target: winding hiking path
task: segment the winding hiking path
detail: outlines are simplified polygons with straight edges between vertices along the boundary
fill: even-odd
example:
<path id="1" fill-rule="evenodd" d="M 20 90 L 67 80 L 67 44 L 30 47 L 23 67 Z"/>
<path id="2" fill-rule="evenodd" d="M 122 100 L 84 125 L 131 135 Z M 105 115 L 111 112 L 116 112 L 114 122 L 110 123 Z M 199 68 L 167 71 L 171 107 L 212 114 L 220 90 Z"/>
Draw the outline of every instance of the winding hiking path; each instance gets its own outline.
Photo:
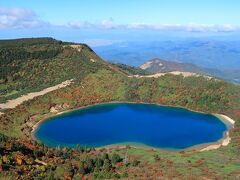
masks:
<path id="1" fill-rule="evenodd" d="M 57 85 L 50 87 L 49 87 L 38 92 L 32 92 L 25 95 L 23 95 L 15 99 L 9 100 L 5 103 L 0 104 L 0 110 L 3 109 L 12 109 L 16 107 L 24 102 L 32 99 L 36 97 L 41 96 L 50 92 L 58 89 L 63 88 L 70 85 L 73 81 L 73 79 L 69 80 L 67 80 Z M 4 114 L 0 112 L 0 116 L 2 114 Z"/>
<path id="2" fill-rule="evenodd" d="M 149 75 L 131 75 L 127 77 L 129 77 L 144 78 L 142 77 L 151 78 L 153 77 L 156 78 L 163 76 L 167 74 L 180 75 L 182 75 L 184 77 L 188 77 L 193 76 L 197 77 L 202 76 L 208 79 L 212 79 L 212 77 L 205 75 L 203 75 L 191 72 L 187 72 L 175 71 L 171 71 L 173 72 L 161 73 L 157 73 Z"/>

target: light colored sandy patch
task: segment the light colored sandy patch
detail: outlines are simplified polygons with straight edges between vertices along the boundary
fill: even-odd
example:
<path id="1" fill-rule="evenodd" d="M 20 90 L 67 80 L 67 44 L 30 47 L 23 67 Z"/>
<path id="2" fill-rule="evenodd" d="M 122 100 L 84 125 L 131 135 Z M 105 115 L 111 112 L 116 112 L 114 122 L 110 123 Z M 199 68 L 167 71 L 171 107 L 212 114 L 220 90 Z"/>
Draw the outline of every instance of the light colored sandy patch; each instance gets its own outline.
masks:
<path id="1" fill-rule="evenodd" d="M 148 61 L 150 62 L 147 62 L 144 64 L 139 67 L 144 70 L 150 67 L 152 63 L 153 62 Z"/>
<path id="2" fill-rule="evenodd" d="M 63 111 L 65 109 L 69 108 L 69 105 L 66 103 L 62 104 L 59 104 L 51 107 L 50 110 L 51 113 L 57 113 Z"/>
<path id="3" fill-rule="evenodd" d="M 228 133 L 227 131 L 224 139 L 222 139 L 222 141 L 216 144 L 213 144 L 206 147 L 200 150 L 201 152 L 204 151 L 214 150 L 220 148 L 222 146 L 226 146 L 230 143 L 231 139 L 229 135 L 229 131 Z"/>
<path id="4" fill-rule="evenodd" d="M 3 112 L 0 112 L 0 116 L 4 114 Z"/>
<path id="5" fill-rule="evenodd" d="M 72 83 L 73 79 L 69 80 L 67 80 L 57 85 L 50 87 L 38 92 L 34 92 L 30 93 L 27 94 L 12 100 L 10 100 L 5 103 L 0 104 L 0 109 L 10 109 L 14 108 L 19 105 L 26 101 L 30 100 L 38 96 L 41 96 L 50 92 L 58 89 L 63 88 L 70 85 Z"/>
<path id="6" fill-rule="evenodd" d="M 214 114 L 217 116 L 221 116 L 219 117 L 225 120 L 231 124 L 234 125 L 235 123 L 235 121 L 229 117 L 225 115 L 221 114 Z"/>
<path id="7" fill-rule="evenodd" d="M 224 146 L 226 146 L 230 143 L 231 139 L 229 135 L 229 132 L 226 133 L 226 138 L 223 140 L 221 145 Z"/>
<path id="8" fill-rule="evenodd" d="M 70 47 L 77 50 L 79 52 L 81 52 L 82 48 L 82 45 L 65 45 L 62 47 Z"/>
<path id="9" fill-rule="evenodd" d="M 179 75 L 183 75 L 185 77 L 194 76 L 198 76 L 200 75 L 195 73 L 189 72 L 182 72 L 178 71 L 174 71 L 169 73 L 172 73 L 170 74 Z"/>
<path id="10" fill-rule="evenodd" d="M 51 107 L 50 110 L 51 113 L 57 113 L 58 111 L 55 107 Z"/>
<path id="11" fill-rule="evenodd" d="M 180 75 L 182 75 L 184 77 L 188 77 L 193 76 L 197 77 L 202 76 L 208 79 L 212 79 L 212 77 L 208 76 L 195 73 L 189 72 L 173 71 L 172 72 L 162 73 L 158 73 L 150 75 L 132 75 L 127 77 L 133 77 L 142 78 L 146 77 L 147 78 L 153 78 L 151 77 L 157 78 L 163 76 L 167 74 Z"/>
<path id="12" fill-rule="evenodd" d="M 190 72 L 185 72 L 177 71 L 173 71 L 168 73 L 176 75 L 181 75 L 185 77 L 189 77 L 193 76 L 198 77 L 202 76 L 203 77 L 210 80 L 210 79 L 214 78 L 213 77 L 201 74 Z"/>
<path id="13" fill-rule="evenodd" d="M 205 148 L 201 149 L 200 152 L 206 151 L 213 150 L 217 149 L 221 147 L 221 144 L 218 144 L 214 145 L 210 145 Z"/>
<path id="14" fill-rule="evenodd" d="M 168 73 L 176 75 L 181 75 L 185 77 L 195 76 L 196 77 L 200 77 L 201 76 L 205 78 L 210 80 L 210 79 L 214 78 L 206 75 L 190 72 L 185 72 L 177 71 L 173 71 Z"/>
<path id="15" fill-rule="evenodd" d="M 127 77 L 131 77 L 142 78 L 153 78 L 151 77 L 157 78 L 165 75 L 167 73 L 155 73 L 157 74 L 147 75 L 131 75 Z"/>
<path id="16" fill-rule="evenodd" d="M 35 162 L 45 166 L 47 166 L 47 163 L 44 162 L 37 159 L 36 158 Z"/>
<path id="17" fill-rule="evenodd" d="M 207 151 L 217 149 L 221 147 L 222 146 L 226 146 L 230 143 L 231 139 L 229 135 L 229 129 L 225 134 L 224 138 L 223 138 L 218 142 L 216 144 L 212 144 L 206 147 L 201 149 L 200 151 L 202 152 L 203 151 Z M 225 115 L 221 114 L 214 114 L 215 116 L 219 118 L 227 124 L 227 125 L 230 124 L 230 128 L 233 128 L 235 123 L 235 121 L 229 117 Z"/>
<path id="18" fill-rule="evenodd" d="M 92 59 L 89 60 L 92 62 L 96 62 L 96 60 Z"/>

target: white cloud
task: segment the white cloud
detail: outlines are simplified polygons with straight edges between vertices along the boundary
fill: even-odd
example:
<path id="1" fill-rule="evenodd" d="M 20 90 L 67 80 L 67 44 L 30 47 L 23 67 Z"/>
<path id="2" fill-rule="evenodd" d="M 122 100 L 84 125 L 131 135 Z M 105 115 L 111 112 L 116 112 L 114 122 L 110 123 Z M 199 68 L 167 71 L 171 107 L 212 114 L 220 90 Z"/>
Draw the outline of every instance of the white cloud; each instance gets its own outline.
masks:
<path id="1" fill-rule="evenodd" d="M 94 25 L 88 22 L 81 22 L 77 21 L 79 22 L 70 22 L 65 26 L 72 28 L 79 29 L 84 28 L 84 29 L 88 28 L 92 28 L 93 26 Z"/>
<path id="2" fill-rule="evenodd" d="M 240 26 L 238 26 L 227 24 L 220 25 L 214 24 L 199 24 L 195 23 L 183 24 L 154 24 L 140 23 L 120 24 L 114 23 L 113 19 L 109 19 L 111 20 L 104 20 L 100 22 L 95 23 L 83 22 L 85 23 L 78 22 L 74 22 L 68 23 L 68 27 L 80 29 L 92 28 L 99 29 L 130 29 L 128 30 L 135 29 L 146 29 L 164 31 L 177 31 L 198 32 L 229 32 L 240 31 Z"/>
<path id="3" fill-rule="evenodd" d="M 0 7 L 0 29 L 15 28 L 31 28 L 45 26 L 49 24 L 49 23 L 42 21 L 37 17 L 35 13 L 29 10 L 21 8 L 8 8 Z"/>
<path id="4" fill-rule="evenodd" d="M 72 21 L 61 26 L 66 28 L 85 29 L 124 29 L 129 30 L 146 29 L 162 31 L 175 31 L 198 32 L 233 32 L 240 31 L 240 26 L 228 24 L 219 25 L 215 24 L 199 24 L 195 23 L 183 24 L 158 24 L 138 23 L 120 24 L 114 22 L 113 18 L 108 19 L 97 22 L 93 22 L 95 23 L 84 21 L 86 22 L 76 21 Z M 20 8 L 8 8 L 0 7 L 0 29 L 28 28 L 35 28 L 52 26 L 55 27 L 61 27 L 58 25 L 54 24 L 42 20 L 32 11 L 26 9 Z"/>
<path id="5" fill-rule="evenodd" d="M 129 24 L 127 27 L 130 29 L 144 29 L 163 30 L 179 31 L 196 32 L 227 32 L 240 31 L 240 26 L 228 25 L 223 24 L 225 25 L 203 24 L 190 23 L 188 24 L 150 24 L 140 23 L 136 23 L 134 24 Z"/>
<path id="6" fill-rule="evenodd" d="M 88 22 L 79 22 L 81 21 L 70 22 L 66 25 L 71 28 L 82 29 L 90 28 L 105 29 L 110 29 L 125 28 L 122 25 L 114 23 L 113 19 L 111 18 L 109 19 L 103 20 L 99 22 L 92 23 Z"/>

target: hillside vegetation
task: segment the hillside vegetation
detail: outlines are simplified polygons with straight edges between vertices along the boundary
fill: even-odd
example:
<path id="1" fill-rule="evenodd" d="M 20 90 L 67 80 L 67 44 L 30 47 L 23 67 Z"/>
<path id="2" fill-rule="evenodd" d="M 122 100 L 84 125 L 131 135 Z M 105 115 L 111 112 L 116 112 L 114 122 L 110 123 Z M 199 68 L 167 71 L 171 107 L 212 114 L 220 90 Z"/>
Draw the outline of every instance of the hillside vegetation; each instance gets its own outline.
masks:
<path id="1" fill-rule="evenodd" d="M 125 65 L 126 64 L 121 64 L 117 63 L 119 64 L 112 64 L 112 65 L 117 67 L 120 70 L 125 73 L 129 75 L 147 75 L 151 74 L 151 73 L 147 71 L 137 67 Z"/>
<path id="2" fill-rule="evenodd" d="M 19 39 L 21 40 L 0 41 L 0 63 L 1 61 L 0 70 L 0 103 L 26 93 L 40 90 L 44 88 L 58 84 L 66 80 L 71 79 L 81 80 L 88 73 L 93 73 L 102 68 L 107 69 L 108 65 L 99 58 L 87 45 L 79 44 L 79 50 L 76 50 L 66 43 L 49 38 L 41 38 L 37 39 Z M 94 59 L 94 62 L 89 60 Z"/>
<path id="3" fill-rule="evenodd" d="M 113 178 L 126 178 L 135 179 L 159 177 L 163 179 L 194 179 L 198 178 L 223 179 L 232 179 L 240 175 L 240 160 L 239 156 L 240 150 L 240 87 L 228 82 L 200 77 L 187 77 L 171 75 L 167 75 L 157 78 L 141 78 L 129 77 L 127 75 L 146 72 L 126 66 L 108 64 L 99 57 L 86 45 L 74 46 L 70 43 L 66 43 L 50 39 L 31 39 L 30 42 L 41 41 L 51 41 L 50 46 L 59 48 L 59 52 L 55 56 L 44 59 L 39 58 L 13 59 L 9 60 L 1 59 L 5 67 L 15 67 L 6 76 L 2 76 L 1 89 L 1 96 L 2 100 L 27 92 L 50 86 L 68 79 L 74 79 L 73 83 L 69 86 L 35 98 L 20 105 L 13 109 L 6 109 L 0 119 L 1 142 L 0 147 L 0 174 L 9 178 L 14 177 L 28 179 L 53 177 L 58 178 L 70 178 L 89 177 L 106 179 Z M 113 101 L 124 101 L 154 103 L 183 107 L 204 112 L 225 114 L 232 118 L 236 121 L 235 128 L 229 133 L 232 139 L 230 145 L 217 150 L 201 153 L 194 150 L 188 150 L 180 152 L 170 152 L 127 147 L 108 151 L 103 148 L 99 150 L 89 149 L 48 148 L 33 141 L 31 133 L 34 125 L 41 120 L 55 115 L 57 113 L 50 110 L 53 108 L 60 112 L 98 103 L 110 102 Z M 26 49 L 25 44 L 30 40 L 19 40 L 24 42 L 20 49 L 28 51 L 35 46 L 48 46 L 47 43 L 30 45 Z M 48 163 L 46 165 L 40 162 Z"/>

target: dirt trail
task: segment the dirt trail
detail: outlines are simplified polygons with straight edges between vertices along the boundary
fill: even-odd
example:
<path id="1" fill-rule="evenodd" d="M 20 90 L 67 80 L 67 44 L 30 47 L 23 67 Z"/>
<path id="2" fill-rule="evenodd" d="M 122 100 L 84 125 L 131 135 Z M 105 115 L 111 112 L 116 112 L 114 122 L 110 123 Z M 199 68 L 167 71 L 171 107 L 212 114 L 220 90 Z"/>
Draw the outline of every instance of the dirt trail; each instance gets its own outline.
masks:
<path id="1" fill-rule="evenodd" d="M 163 76 L 167 74 L 180 75 L 182 75 L 184 77 L 197 76 L 195 77 L 202 76 L 208 79 L 212 79 L 212 77 L 208 76 L 195 73 L 191 72 L 187 72 L 175 71 L 171 71 L 173 72 L 162 73 L 158 73 L 150 75 L 132 75 L 127 77 L 131 77 L 144 78 L 142 77 L 153 78 L 151 77 L 157 78 Z"/>
<path id="2" fill-rule="evenodd" d="M 5 103 L 0 104 L 0 109 L 12 109 L 26 101 L 30 100 L 38 96 L 41 96 L 50 92 L 58 89 L 61 88 L 68 86 L 72 83 L 73 79 L 69 80 L 67 80 L 57 85 L 50 87 L 49 87 L 38 92 L 35 92 L 29 93 L 25 95 L 23 95 L 15 99 L 10 100 Z M 0 112 L 0 115 L 4 114 Z"/>

